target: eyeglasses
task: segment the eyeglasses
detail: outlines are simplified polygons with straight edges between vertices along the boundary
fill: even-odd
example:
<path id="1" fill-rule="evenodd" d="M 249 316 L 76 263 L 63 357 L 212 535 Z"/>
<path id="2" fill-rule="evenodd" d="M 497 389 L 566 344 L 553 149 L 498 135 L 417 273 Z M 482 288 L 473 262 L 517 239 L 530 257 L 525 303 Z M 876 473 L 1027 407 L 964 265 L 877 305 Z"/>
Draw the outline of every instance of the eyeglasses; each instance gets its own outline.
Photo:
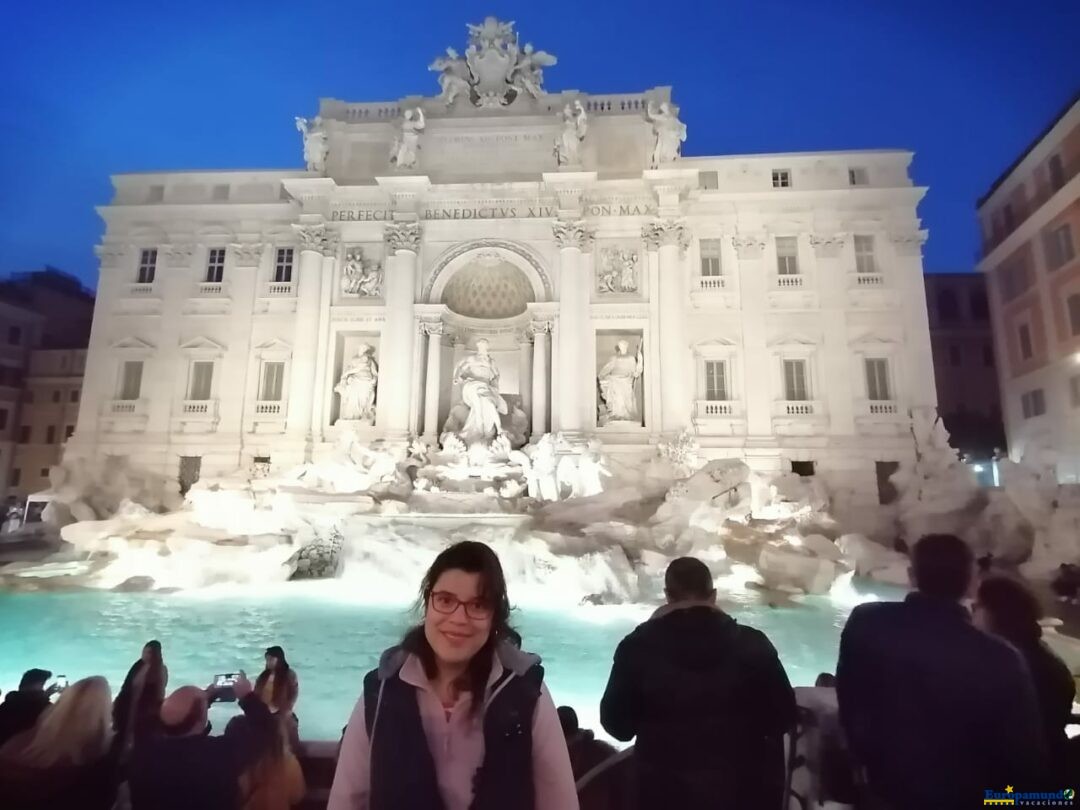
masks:
<path id="1" fill-rule="evenodd" d="M 493 614 L 493 609 L 489 602 L 481 599 L 466 601 L 461 600 L 451 593 L 444 591 L 434 591 L 429 598 L 429 604 L 436 612 L 447 615 L 453 614 L 459 606 L 464 606 L 464 610 L 467 617 L 474 620 L 486 620 L 491 618 Z"/>

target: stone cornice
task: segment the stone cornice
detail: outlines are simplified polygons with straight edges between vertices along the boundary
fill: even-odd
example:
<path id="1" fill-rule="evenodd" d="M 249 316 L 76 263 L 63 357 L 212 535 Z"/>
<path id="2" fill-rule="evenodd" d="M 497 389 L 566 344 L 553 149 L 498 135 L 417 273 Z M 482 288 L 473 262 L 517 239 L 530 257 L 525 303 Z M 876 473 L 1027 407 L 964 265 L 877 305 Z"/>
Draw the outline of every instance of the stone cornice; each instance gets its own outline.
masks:
<path id="1" fill-rule="evenodd" d="M 820 233 L 815 233 L 810 235 L 809 239 L 816 256 L 820 258 L 830 258 L 838 256 L 842 250 L 847 240 L 847 234 L 843 233 L 826 234 Z"/>
<path id="2" fill-rule="evenodd" d="M 234 264 L 241 267 L 251 267 L 259 264 L 265 246 L 263 242 L 238 242 L 229 244 L 232 253 Z"/>
<path id="3" fill-rule="evenodd" d="M 739 234 L 732 237 L 732 243 L 737 253 L 739 259 L 757 259 L 761 257 L 765 246 L 765 241 L 763 236 L 756 234 Z"/>
<path id="4" fill-rule="evenodd" d="M 161 249 L 167 267 L 179 268 L 189 266 L 194 253 L 195 247 L 194 243 L 186 242 L 182 243 L 174 243 L 161 245 Z"/>
<path id="5" fill-rule="evenodd" d="M 925 230 L 915 230 L 917 231 L 900 232 L 890 233 L 889 238 L 893 245 L 897 255 L 906 256 L 917 256 L 921 254 L 922 246 L 927 238 L 928 232 Z"/>

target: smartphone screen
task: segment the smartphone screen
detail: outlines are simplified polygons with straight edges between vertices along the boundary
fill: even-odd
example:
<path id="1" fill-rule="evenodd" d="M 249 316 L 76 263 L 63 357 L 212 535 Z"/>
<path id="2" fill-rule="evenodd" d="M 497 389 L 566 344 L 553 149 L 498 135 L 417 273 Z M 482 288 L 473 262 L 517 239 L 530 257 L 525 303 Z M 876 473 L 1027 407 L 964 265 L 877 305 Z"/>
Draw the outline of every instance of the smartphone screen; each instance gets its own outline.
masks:
<path id="1" fill-rule="evenodd" d="M 214 686 L 221 687 L 230 686 L 234 685 L 238 677 L 236 673 L 216 674 L 214 681 Z"/>

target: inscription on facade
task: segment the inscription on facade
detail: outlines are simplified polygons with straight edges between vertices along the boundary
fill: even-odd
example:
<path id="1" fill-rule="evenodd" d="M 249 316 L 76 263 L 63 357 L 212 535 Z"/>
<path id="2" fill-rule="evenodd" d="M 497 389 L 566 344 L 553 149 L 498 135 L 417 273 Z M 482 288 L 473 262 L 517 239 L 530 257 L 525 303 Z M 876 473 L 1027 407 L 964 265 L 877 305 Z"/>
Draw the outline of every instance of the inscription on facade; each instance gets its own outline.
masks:
<path id="1" fill-rule="evenodd" d="M 538 218 L 555 218 L 559 212 L 555 205 L 508 205 L 502 206 L 450 207 L 434 206 L 423 209 L 420 216 L 425 220 L 450 220 Z M 342 206 L 332 209 L 330 216 L 331 221 L 352 222 L 378 222 L 391 221 L 393 211 L 386 209 Z M 654 216 L 656 212 L 653 206 L 640 204 L 587 204 L 582 211 L 586 216 L 597 217 L 620 216 Z"/>

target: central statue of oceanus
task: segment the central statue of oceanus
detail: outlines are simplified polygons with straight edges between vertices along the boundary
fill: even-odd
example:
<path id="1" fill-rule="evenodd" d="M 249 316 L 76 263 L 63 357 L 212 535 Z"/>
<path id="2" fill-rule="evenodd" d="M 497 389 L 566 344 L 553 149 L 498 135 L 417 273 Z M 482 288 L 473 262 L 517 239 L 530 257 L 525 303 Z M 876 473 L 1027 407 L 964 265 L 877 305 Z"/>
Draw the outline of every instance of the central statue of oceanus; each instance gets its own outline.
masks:
<path id="1" fill-rule="evenodd" d="M 489 342 L 484 339 L 478 339 L 474 353 L 463 358 L 454 369 L 453 384 L 461 386 L 460 395 L 461 402 L 469 411 L 462 425 L 453 411 L 444 428 L 444 432 L 454 434 L 467 446 L 490 441 L 502 433 L 501 416 L 508 413 L 508 405 L 499 392 L 499 371 L 489 352 Z"/>

